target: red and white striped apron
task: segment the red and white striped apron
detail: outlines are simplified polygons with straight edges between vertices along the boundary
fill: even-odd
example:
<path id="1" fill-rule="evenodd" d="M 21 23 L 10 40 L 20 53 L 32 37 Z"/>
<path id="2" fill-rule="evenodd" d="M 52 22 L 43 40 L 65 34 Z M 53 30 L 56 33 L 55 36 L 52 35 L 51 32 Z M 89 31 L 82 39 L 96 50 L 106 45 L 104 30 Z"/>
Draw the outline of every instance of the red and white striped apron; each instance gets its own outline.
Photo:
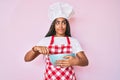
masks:
<path id="1" fill-rule="evenodd" d="M 72 66 L 70 67 L 62 68 L 64 67 L 57 66 L 53 66 L 51 62 L 50 61 L 49 57 L 47 55 L 46 58 L 46 67 L 45 76 L 45 80 L 76 80 L 75 75 L 75 73 Z M 69 37 L 66 37 L 67 43 L 69 44 L 66 45 L 62 44 L 61 46 L 57 45 L 54 45 L 54 36 L 52 36 L 51 39 L 50 45 L 48 46 L 50 51 L 50 54 L 62 54 L 66 53 L 70 54 L 72 51 L 72 46 L 71 48 Z"/>

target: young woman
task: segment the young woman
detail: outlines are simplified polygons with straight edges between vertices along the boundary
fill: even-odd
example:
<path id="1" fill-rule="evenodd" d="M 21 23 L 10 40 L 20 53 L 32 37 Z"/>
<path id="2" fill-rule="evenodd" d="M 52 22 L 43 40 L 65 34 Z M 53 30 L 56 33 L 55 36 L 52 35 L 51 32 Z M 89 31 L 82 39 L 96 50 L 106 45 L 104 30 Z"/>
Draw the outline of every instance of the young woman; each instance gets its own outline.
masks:
<path id="1" fill-rule="evenodd" d="M 39 42 L 36 46 L 32 47 L 32 49 L 26 53 L 25 57 L 25 61 L 27 62 L 31 61 L 37 57 L 37 56 L 41 55 L 45 55 L 46 62 L 45 79 L 46 80 L 76 80 L 75 73 L 73 67 L 74 66 L 87 66 L 88 64 L 88 60 L 78 41 L 78 40 L 72 37 L 71 38 L 70 27 L 68 20 L 64 17 L 57 17 L 52 23 L 50 28 L 48 32 L 45 37 L 41 40 Z M 54 66 L 51 62 L 49 56 L 51 54 L 64 54 L 66 53 L 70 54 L 71 53 L 75 53 L 76 56 L 67 56 L 63 57 L 66 59 L 62 60 L 57 60 L 56 63 L 57 66 Z"/>

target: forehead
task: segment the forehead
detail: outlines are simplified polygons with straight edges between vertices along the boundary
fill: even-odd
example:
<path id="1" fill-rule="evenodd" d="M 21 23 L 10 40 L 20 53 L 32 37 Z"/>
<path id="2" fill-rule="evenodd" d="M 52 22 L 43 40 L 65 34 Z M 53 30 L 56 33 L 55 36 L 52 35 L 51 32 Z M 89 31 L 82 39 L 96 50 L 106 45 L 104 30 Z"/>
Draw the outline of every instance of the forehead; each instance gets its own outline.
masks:
<path id="1" fill-rule="evenodd" d="M 56 21 L 65 21 L 65 18 L 59 17 L 61 18 L 57 18 Z"/>

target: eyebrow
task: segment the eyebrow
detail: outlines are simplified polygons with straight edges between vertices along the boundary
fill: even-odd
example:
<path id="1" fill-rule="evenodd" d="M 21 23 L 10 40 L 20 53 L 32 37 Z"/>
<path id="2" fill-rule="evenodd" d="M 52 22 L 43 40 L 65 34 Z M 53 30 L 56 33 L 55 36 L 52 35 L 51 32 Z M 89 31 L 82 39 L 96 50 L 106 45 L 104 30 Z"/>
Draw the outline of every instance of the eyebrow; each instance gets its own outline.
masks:
<path id="1" fill-rule="evenodd" d="M 66 23 L 66 20 L 61 20 L 63 21 L 56 20 L 56 22 L 64 22 L 65 21 Z"/>

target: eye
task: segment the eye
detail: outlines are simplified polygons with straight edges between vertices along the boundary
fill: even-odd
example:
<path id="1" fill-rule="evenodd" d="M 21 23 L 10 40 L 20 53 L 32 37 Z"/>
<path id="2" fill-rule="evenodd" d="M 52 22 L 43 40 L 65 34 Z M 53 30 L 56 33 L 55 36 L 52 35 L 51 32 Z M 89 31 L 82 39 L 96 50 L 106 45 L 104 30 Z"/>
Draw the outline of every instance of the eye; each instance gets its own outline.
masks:
<path id="1" fill-rule="evenodd" d="M 57 25 L 61 22 L 58 21 L 56 21 L 55 24 Z"/>
<path id="2" fill-rule="evenodd" d="M 61 23 L 65 25 L 66 23 L 66 21 L 64 21 Z"/>

